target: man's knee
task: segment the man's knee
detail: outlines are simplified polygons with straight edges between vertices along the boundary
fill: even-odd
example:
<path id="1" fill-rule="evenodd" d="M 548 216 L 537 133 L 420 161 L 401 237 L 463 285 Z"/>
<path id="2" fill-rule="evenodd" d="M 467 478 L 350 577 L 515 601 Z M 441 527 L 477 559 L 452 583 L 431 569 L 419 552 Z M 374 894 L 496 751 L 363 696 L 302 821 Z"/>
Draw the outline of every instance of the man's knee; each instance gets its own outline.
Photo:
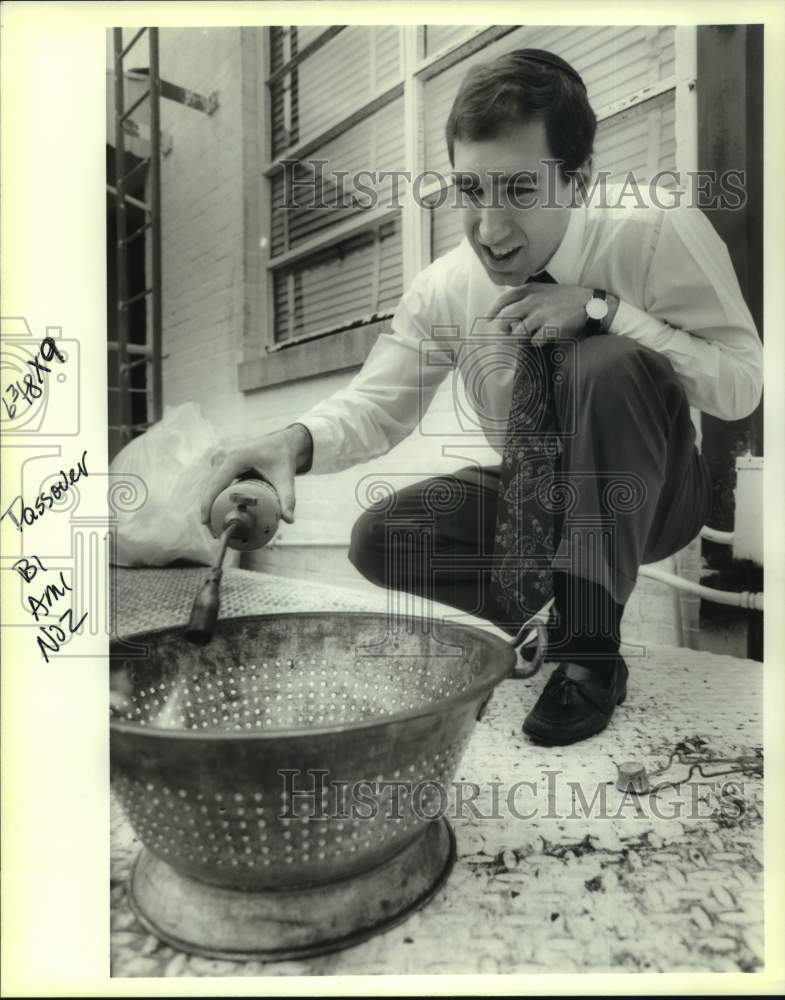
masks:
<path id="1" fill-rule="evenodd" d="M 641 345 L 627 337 L 615 335 L 606 335 L 588 338 L 578 342 L 573 350 L 566 351 L 566 357 L 560 369 L 562 374 L 562 391 L 571 390 L 581 397 L 592 394 L 599 400 L 626 394 L 629 390 L 631 382 L 642 379 L 678 383 L 677 377 L 668 359 L 663 355 Z"/>
<path id="2" fill-rule="evenodd" d="M 385 511 L 373 507 L 363 512 L 353 525 L 348 556 L 349 561 L 366 579 L 377 584 L 384 585 L 385 546 L 384 541 Z"/>

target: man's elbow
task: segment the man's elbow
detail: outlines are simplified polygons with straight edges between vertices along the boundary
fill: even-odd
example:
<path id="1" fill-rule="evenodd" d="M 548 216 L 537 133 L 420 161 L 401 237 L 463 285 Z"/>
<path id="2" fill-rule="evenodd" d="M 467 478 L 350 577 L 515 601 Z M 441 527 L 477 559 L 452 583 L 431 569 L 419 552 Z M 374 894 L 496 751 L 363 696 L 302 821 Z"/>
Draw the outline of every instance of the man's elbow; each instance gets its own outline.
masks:
<path id="1" fill-rule="evenodd" d="M 724 403 L 728 411 L 722 418 L 731 421 L 740 420 L 749 416 L 756 410 L 760 403 L 763 389 L 763 377 L 762 364 L 752 364 L 744 366 L 743 370 L 739 371 L 734 381 L 733 391 L 729 394 L 729 398 Z"/>

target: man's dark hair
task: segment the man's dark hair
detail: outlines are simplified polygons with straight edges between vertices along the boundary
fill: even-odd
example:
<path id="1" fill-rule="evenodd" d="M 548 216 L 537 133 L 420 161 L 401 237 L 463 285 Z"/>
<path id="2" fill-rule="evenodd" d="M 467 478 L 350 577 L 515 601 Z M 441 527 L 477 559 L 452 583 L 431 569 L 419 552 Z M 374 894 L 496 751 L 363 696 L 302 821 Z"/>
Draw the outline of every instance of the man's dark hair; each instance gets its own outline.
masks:
<path id="1" fill-rule="evenodd" d="M 581 78 L 569 63 L 553 53 L 534 49 L 524 49 L 506 53 L 492 62 L 473 67 L 466 75 L 455 99 L 446 126 L 446 138 L 450 162 L 454 163 L 454 144 L 456 140 L 479 141 L 498 138 L 508 126 L 526 123 L 538 118 L 544 121 L 549 148 L 553 157 L 561 161 L 560 170 L 565 179 L 572 177 L 592 154 L 597 122 Z"/>

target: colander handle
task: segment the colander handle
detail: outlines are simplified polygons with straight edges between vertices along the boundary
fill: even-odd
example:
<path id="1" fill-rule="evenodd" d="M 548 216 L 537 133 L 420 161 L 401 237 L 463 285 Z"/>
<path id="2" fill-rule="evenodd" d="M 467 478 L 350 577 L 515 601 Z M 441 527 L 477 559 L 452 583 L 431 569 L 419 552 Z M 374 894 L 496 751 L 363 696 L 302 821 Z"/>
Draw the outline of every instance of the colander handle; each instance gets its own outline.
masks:
<path id="1" fill-rule="evenodd" d="M 491 689 L 481 703 L 478 709 L 476 716 L 476 721 L 480 721 L 486 713 L 487 707 L 492 697 L 493 693 L 493 689 Z"/>
<path id="2" fill-rule="evenodd" d="M 524 624 L 509 644 L 516 654 L 516 661 L 510 673 L 510 677 L 518 679 L 526 679 L 537 673 L 541 667 L 545 659 L 547 651 L 547 630 L 546 625 L 554 599 L 552 598 L 543 608 L 528 620 Z"/>
<path id="3" fill-rule="evenodd" d="M 543 625 L 537 625 L 532 628 L 525 626 L 510 644 L 516 655 L 516 661 L 510 673 L 510 677 L 518 679 L 526 679 L 537 673 L 544 662 L 547 648 L 547 631 Z"/>

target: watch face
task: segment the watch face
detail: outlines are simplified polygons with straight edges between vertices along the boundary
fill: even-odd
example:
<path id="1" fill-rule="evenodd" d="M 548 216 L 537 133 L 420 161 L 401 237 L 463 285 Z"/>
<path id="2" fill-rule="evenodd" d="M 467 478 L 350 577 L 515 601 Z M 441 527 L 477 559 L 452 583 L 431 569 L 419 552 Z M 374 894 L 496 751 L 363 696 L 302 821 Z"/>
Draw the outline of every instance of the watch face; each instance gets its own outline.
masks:
<path id="1" fill-rule="evenodd" d="M 595 320 L 602 320 L 608 314 L 608 304 L 605 300 L 594 297 L 586 304 L 586 312 L 589 318 Z"/>

